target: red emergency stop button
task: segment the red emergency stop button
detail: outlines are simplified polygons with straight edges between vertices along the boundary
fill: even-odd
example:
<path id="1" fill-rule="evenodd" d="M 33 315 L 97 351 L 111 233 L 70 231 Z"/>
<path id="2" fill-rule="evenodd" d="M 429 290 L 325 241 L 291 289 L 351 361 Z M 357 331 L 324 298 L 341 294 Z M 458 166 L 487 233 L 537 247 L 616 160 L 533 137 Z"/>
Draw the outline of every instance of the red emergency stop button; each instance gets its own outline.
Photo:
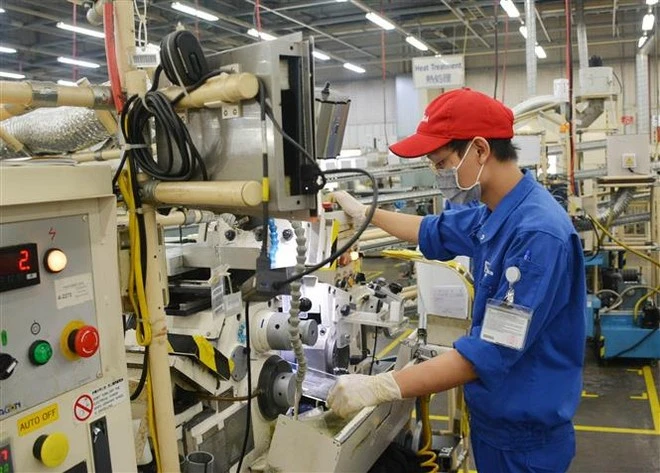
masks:
<path id="1" fill-rule="evenodd" d="M 68 337 L 68 346 L 71 351 L 80 357 L 87 358 L 92 356 L 98 351 L 100 340 L 98 331 L 94 326 L 85 325 L 72 331 L 71 332 Z"/>

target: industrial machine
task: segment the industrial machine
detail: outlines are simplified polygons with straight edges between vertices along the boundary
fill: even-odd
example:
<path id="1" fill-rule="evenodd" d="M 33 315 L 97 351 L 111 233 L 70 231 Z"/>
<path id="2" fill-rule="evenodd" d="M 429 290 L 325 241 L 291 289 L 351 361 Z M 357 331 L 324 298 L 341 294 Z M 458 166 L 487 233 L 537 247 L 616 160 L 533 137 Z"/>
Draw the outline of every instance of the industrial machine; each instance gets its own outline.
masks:
<path id="1" fill-rule="evenodd" d="M 85 167 L 25 165 L 19 166 L 0 165 L 0 298 L 1 316 L 0 393 L 3 403 L 0 413 L 0 471 L 7 472 L 69 472 L 136 471 L 131 425 L 131 416 L 124 350 L 117 264 L 116 207 L 110 184 L 111 174 L 108 166 Z"/>

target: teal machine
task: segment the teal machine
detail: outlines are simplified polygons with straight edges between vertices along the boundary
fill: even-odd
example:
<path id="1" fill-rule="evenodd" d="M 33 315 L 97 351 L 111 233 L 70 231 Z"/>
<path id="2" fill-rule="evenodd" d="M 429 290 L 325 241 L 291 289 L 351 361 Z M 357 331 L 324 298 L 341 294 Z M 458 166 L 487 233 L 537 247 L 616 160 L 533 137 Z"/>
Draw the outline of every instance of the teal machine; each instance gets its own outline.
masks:
<path id="1" fill-rule="evenodd" d="M 602 252 L 585 260 L 587 268 L 597 266 L 601 289 L 597 295 L 588 294 L 585 312 L 586 333 L 588 338 L 592 337 L 599 359 L 627 358 L 660 359 L 660 309 L 653 302 L 653 296 L 643 303 L 635 315 L 634 310 L 636 302 L 649 291 L 642 282 L 641 275 L 635 270 L 621 270 L 613 268 L 611 258 L 622 257 L 620 252 Z"/>

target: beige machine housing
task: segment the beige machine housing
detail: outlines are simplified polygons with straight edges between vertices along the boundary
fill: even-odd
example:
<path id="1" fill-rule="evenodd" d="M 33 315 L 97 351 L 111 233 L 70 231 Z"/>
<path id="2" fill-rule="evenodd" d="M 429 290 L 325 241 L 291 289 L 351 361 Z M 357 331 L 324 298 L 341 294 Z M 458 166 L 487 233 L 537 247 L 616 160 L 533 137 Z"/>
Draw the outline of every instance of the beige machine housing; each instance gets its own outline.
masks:
<path id="1" fill-rule="evenodd" d="M 29 244 L 36 245 L 39 284 L 0 291 L 0 327 L 6 338 L 0 350 L 18 361 L 10 376 L 0 382 L 3 407 L 0 416 L 0 447 L 9 449 L 12 471 L 47 472 L 128 472 L 136 470 L 124 349 L 117 261 L 116 200 L 111 191 L 111 170 L 108 166 L 94 165 L 85 167 L 28 165 L 18 167 L 0 166 L 0 248 Z M 79 356 L 67 349 L 67 332 L 80 325 L 97 329 L 97 349 L 91 356 Z M 47 251 L 57 248 L 67 256 L 66 268 L 56 274 L 47 270 L 44 258 Z M 37 340 L 51 347 L 52 355 L 45 364 L 36 364 L 29 358 L 29 350 Z"/>

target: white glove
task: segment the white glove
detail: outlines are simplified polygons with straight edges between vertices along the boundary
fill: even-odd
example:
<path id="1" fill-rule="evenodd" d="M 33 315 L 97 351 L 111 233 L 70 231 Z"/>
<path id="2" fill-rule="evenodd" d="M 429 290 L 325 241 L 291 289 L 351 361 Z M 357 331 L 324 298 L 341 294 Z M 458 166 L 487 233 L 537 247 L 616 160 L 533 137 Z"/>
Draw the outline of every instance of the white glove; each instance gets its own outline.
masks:
<path id="1" fill-rule="evenodd" d="M 377 405 L 383 403 L 402 399 L 400 389 L 391 372 L 387 372 L 374 376 L 363 375 L 357 374 L 340 376 L 335 384 L 329 392 L 327 400 L 328 406 L 340 416 L 344 418 L 348 417 L 365 407 Z"/>
<path id="2" fill-rule="evenodd" d="M 332 195 L 337 203 L 338 203 L 346 214 L 353 219 L 353 224 L 355 228 L 361 227 L 366 217 L 367 206 L 363 205 L 346 191 L 335 191 Z"/>

